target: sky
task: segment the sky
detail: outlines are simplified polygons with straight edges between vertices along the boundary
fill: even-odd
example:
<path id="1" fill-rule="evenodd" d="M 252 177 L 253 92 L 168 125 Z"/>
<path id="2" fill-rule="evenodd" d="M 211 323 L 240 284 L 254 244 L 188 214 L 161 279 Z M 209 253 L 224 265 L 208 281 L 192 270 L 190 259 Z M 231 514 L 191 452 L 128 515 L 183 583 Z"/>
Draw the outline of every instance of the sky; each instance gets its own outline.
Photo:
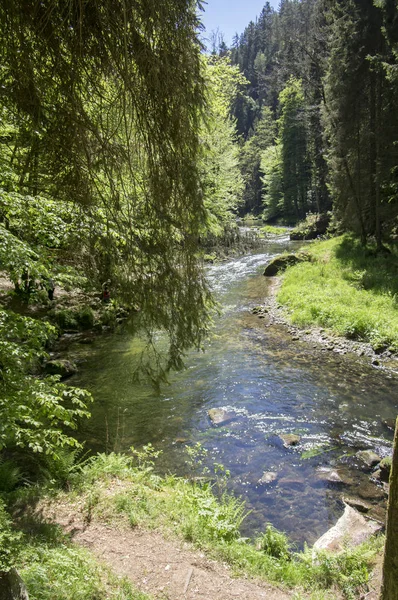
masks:
<path id="1" fill-rule="evenodd" d="M 200 12 L 200 17 L 207 30 L 203 34 L 203 38 L 209 38 L 212 31 L 219 29 L 220 33 L 224 33 L 224 40 L 229 47 L 235 33 L 241 34 L 250 21 L 254 21 L 260 13 L 267 0 L 207 0 L 207 4 L 204 4 L 205 12 Z M 269 0 L 272 7 L 277 10 L 279 4 L 279 0 Z"/>

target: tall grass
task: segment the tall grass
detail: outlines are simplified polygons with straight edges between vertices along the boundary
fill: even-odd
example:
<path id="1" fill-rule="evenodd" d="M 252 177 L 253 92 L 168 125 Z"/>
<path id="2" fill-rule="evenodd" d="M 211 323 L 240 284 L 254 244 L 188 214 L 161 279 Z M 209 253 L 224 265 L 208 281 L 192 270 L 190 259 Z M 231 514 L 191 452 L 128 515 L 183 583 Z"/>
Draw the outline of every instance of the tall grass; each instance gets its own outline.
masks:
<path id="1" fill-rule="evenodd" d="M 291 321 L 299 326 L 316 325 L 327 328 L 340 335 L 356 340 L 370 342 L 375 350 L 388 349 L 394 352 L 398 352 L 398 255 L 396 249 L 392 249 L 391 255 L 377 255 L 373 249 L 364 249 L 356 238 L 347 235 L 313 244 L 310 250 L 312 261 L 299 264 L 289 268 L 284 274 L 282 286 L 278 294 L 278 301 L 288 308 Z"/>

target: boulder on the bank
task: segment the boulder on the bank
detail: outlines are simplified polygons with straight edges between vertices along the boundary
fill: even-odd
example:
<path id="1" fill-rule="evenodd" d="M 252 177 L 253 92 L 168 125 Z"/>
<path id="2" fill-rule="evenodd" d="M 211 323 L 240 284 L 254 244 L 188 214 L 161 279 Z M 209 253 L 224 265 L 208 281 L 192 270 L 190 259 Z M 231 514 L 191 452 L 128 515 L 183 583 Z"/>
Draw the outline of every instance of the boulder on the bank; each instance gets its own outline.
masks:
<path id="1" fill-rule="evenodd" d="M 317 551 L 326 550 L 332 552 L 340 552 L 347 546 L 354 547 L 360 544 L 382 529 L 380 524 L 365 518 L 362 514 L 350 506 L 345 505 L 345 509 L 343 514 L 334 526 L 319 538 L 315 543 L 313 547 L 314 555 Z"/>
<path id="2" fill-rule="evenodd" d="M 208 415 L 210 420 L 213 425 L 218 426 L 223 426 L 230 422 L 236 418 L 236 414 L 234 412 L 221 408 L 215 408 L 208 410 Z"/>
<path id="3" fill-rule="evenodd" d="M 284 446 L 286 447 L 295 446 L 300 442 L 300 436 L 295 434 L 280 434 L 279 437 L 282 441 Z"/>
<path id="4" fill-rule="evenodd" d="M 356 453 L 356 456 L 369 468 L 371 468 L 375 466 L 380 463 L 381 459 L 381 457 L 371 450 L 364 450 Z"/>
<path id="5" fill-rule="evenodd" d="M 318 215 L 312 215 L 308 216 L 306 220 L 297 227 L 291 231 L 290 236 L 290 240 L 312 240 L 326 233 L 330 223 L 330 214 L 320 214 Z"/>
<path id="6" fill-rule="evenodd" d="M 288 267 L 296 264 L 305 260 L 304 255 L 288 254 L 283 254 L 272 259 L 266 266 L 263 275 L 266 276 L 273 276 L 284 270 Z"/>
<path id="7" fill-rule="evenodd" d="M 54 375 L 60 375 L 62 380 L 76 373 L 78 369 L 74 363 L 70 361 L 62 359 L 58 360 L 52 360 L 47 362 L 45 366 L 45 370 L 47 374 Z"/>
<path id="8" fill-rule="evenodd" d="M 6 572 L 0 570 L 0 596 L 1 600 L 29 600 L 28 594 L 25 586 L 23 581 L 14 567 Z"/>

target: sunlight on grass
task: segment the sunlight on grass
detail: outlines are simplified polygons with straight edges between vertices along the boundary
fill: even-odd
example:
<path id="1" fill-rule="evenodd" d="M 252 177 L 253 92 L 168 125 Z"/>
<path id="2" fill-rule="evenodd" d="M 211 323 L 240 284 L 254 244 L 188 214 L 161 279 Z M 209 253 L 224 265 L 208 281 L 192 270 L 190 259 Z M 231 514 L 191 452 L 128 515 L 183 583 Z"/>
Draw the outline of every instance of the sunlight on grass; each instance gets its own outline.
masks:
<path id="1" fill-rule="evenodd" d="M 301 263 L 288 269 L 284 274 L 282 286 L 278 294 L 278 301 L 289 309 L 290 320 L 301 327 L 313 324 L 327 328 L 338 334 L 354 340 L 370 342 L 375 350 L 387 348 L 395 352 L 398 351 L 398 287 L 397 274 L 398 258 L 396 254 L 385 256 L 378 256 L 370 250 L 363 249 L 355 239 L 348 236 L 344 236 L 315 244 L 309 249 L 314 262 Z"/>

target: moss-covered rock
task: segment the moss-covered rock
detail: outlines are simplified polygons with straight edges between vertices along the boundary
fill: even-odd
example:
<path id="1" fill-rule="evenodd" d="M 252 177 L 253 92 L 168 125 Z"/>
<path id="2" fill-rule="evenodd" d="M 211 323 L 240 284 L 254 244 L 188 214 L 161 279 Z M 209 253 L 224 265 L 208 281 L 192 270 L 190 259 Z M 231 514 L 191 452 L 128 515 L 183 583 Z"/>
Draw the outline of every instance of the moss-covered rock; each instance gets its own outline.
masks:
<path id="1" fill-rule="evenodd" d="M 269 262 L 266 266 L 263 275 L 266 276 L 274 276 L 283 271 L 288 267 L 304 261 L 309 260 L 308 255 L 302 253 L 300 254 L 284 254 L 276 257 Z"/>
<path id="2" fill-rule="evenodd" d="M 45 370 L 47 374 L 54 375 L 60 375 L 62 380 L 76 373 L 78 369 L 74 363 L 67 360 L 59 360 L 52 360 L 47 362 L 45 366 Z"/>
<path id="3" fill-rule="evenodd" d="M 330 214 L 314 214 L 307 217 L 305 221 L 299 223 L 297 227 L 291 231 L 290 236 L 290 240 L 312 240 L 326 233 L 330 223 Z"/>

